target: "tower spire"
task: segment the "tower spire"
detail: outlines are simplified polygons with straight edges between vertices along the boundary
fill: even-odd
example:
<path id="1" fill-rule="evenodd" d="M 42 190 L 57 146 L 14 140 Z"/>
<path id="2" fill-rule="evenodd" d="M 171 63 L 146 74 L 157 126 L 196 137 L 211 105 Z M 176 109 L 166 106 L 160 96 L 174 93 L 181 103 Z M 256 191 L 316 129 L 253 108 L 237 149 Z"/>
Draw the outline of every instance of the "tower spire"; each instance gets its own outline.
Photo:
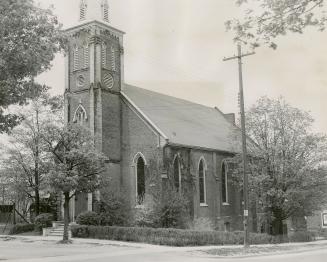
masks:
<path id="1" fill-rule="evenodd" d="M 79 16 L 79 20 L 80 22 L 87 21 L 96 20 L 104 22 L 109 23 L 109 7 L 108 0 L 80 0 L 80 4 L 79 8 L 80 8 Z"/>

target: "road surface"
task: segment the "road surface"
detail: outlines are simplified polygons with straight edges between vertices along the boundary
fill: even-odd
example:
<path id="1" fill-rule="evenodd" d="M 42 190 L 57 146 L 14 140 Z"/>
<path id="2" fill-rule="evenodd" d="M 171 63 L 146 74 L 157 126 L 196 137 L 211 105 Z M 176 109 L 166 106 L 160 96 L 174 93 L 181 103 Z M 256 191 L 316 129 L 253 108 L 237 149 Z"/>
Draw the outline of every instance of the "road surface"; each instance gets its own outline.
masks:
<path id="1" fill-rule="evenodd" d="M 319 249 L 315 248 L 312 250 L 300 252 L 276 255 L 238 258 L 225 258 L 209 256 L 205 253 L 196 250 L 206 248 L 177 248 L 158 246 L 145 245 L 141 244 L 119 243 L 112 242 L 108 243 L 104 242 L 97 243 L 86 240 L 85 241 L 77 240 L 71 245 L 58 245 L 56 240 L 35 240 L 31 238 L 26 239 L 0 239 L 0 262 L 5 261 L 16 262 L 71 262 L 75 261 L 110 262 L 201 262 L 210 262 L 215 261 L 224 262 L 228 262 L 232 261 L 237 262 L 277 262 L 327 262 L 327 243 L 325 248 L 320 246 Z"/>

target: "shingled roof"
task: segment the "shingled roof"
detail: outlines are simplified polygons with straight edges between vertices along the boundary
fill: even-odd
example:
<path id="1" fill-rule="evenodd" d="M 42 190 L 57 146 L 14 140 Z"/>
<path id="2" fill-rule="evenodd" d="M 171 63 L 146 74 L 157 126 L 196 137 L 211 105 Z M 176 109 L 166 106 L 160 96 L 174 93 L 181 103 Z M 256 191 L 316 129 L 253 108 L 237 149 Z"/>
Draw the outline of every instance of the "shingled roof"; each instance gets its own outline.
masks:
<path id="1" fill-rule="evenodd" d="M 194 147 L 234 153 L 241 151 L 241 134 L 239 128 L 227 120 L 223 113 L 216 108 L 209 107 L 155 92 L 129 85 L 125 85 L 124 89 L 122 92 L 123 96 L 143 115 L 150 121 L 154 128 L 166 138 L 169 144 L 174 144 L 189 147 Z"/>

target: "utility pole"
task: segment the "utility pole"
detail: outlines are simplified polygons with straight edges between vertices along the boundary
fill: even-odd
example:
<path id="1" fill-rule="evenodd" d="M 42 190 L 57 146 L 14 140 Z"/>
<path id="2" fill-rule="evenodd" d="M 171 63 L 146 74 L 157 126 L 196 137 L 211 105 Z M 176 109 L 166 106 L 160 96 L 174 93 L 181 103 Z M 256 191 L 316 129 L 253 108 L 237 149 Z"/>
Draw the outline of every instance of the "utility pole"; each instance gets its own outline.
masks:
<path id="1" fill-rule="evenodd" d="M 237 46 L 238 48 L 238 55 L 222 59 L 223 61 L 227 61 L 231 60 L 238 59 L 239 73 L 239 84 L 240 106 L 241 119 L 242 141 L 242 153 L 243 175 L 243 187 L 244 209 L 244 247 L 249 247 L 249 240 L 248 217 L 249 213 L 248 208 L 248 188 L 247 159 L 246 136 L 245 120 L 244 97 L 243 86 L 242 63 L 242 58 L 246 56 L 254 55 L 254 52 L 250 53 L 243 54 L 240 42 Z"/>

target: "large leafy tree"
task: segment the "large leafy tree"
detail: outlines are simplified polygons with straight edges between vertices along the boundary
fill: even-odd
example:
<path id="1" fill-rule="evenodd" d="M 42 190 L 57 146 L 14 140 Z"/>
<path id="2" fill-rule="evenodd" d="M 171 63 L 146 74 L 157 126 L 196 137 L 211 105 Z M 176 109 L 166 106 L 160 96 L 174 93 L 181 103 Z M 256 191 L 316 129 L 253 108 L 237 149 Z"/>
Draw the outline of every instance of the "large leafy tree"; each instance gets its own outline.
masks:
<path id="1" fill-rule="evenodd" d="M 244 17 L 241 19 L 228 20 L 226 23 L 227 29 L 235 31 L 235 40 L 241 40 L 245 42 L 250 43 L 253 47 L 257 47 L 261 44 L 268 45 L 273 48 L 277 47 L 275 39 L 290 32 L 303 34 L 304 29 L 310 26 L 316 27 L 321 31 L 324 31 L 327 19 L 325 6 L 326 0 L 236 0 L 237 5 L 243 8 L 244 12 Z"/>
<path id="2" fill-rule="evenodd" d="M 275 100 L 262 97 L 257 103 L 249 109 L 246 116 L 247 126 L 247 133 L 257 144 L 260 148 L 257 157 L 252 157 L 249 165 L 250 169 L 249 184 L 250 199 L 263 208 L 272 220 L 273 230 L 275 234 L 282 234 L 282 221 L 289 218 L 297 218 L 311 215 L 314 211 L 319 210 L 326 201 L 327 193 L 327 171 L 325 165 L 327 158 L 327 137 L 321 134 L 317 134 L 311 131 L 313 122 L 314 121 L 310 114 L 293 107 L 288 104 L 281 98 Z M 235 178 L 240 178 L 239 173 L 237 168 Z"/>
<path id="3" fill-rule="evenodd" d="M 46 93 L 42 92 L 29 101 L 29 105 L 22 107 L 18 107 L 13 111 L 17 111 L 16 113 L 23 121 L 10 132 L 8 142 L 4 151 L 4 159 L 2 164 L 3 170 L 2 175 L 7 182 L 7 186 L 13 192 L 25 197 L 33 202 L 35 215 L 38 215 L 40 211 L 40 201 L 45 189 L 44 177 L 47 173 L 49 168 L 51 158 L 49 154 L 46 150 L 45 144 L 42 138 L 46 130 L 46 126 L 50 123 L 58 125 L 63 122 L 63 99 L 61 96 L 51 97 Z"/>
<path id="4" fill-rule="evenodd" d="M 42 89 L 42 87 L 34 83 L 34 78 L 39 74 L 49 69 L 55 54 L 60 50 L 63 45 L 63 39 L 57 19 L 49 9 L 45 10 L 35 6 L 33 0 L 7 0 L 5 1 L 0 1 L 0 95 L 0 133 L 8 131 L 19 122 L 20 118 L 14 114 L 9 114 L 5 113 L 5 109 L 10 105 L 15 104 L 24 104 L 27 99 L 31 98 L 36 95 L 35 89 Z"/>
<path id="5" fill-rule="evenodd" d="M 50 124 L 44 137 L 43 138 L 47 145 L 48 152 L 52 154 L 53 160 L 52 165 L 47 176 L 47 180 L 50 187 L 56 192 L 60 192 L 63 194 L 64 202 L 64 230 L 63 241 L 68 242 L 69 206 L 69 201 L 76 193 L 85 192 L 90 193 L 99 188 L 101 180 L 101 175 L 104 170 L 105 157 L 95 149 L 94 138 L 91 136 L 89 131 L 78 125 L 68 125 L 64 127 L 60 127 Z"/>

